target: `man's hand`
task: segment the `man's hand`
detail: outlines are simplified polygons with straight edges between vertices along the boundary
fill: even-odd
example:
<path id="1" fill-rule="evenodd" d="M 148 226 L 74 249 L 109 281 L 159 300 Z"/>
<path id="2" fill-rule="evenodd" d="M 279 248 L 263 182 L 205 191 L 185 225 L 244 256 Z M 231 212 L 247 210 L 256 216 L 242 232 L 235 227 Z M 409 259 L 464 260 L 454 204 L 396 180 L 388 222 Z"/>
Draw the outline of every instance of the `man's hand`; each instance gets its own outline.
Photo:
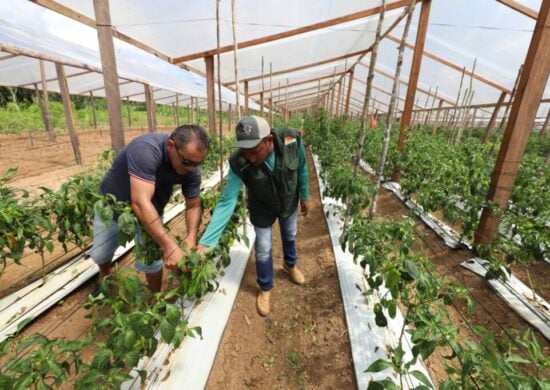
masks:
<path id="1" fill-rule="evenodd" d="M 309 210 L 309 200 L 300 200 L 300 207 L 301 215 L 305 217 L 308 214 Z"/>
<path id="2" fill-rule="evenodd" d="M 174 271 L 178 269 L 178 264 L 181 259 L 185 257 L 185 253 L 179 247 L 175 242 L 174 244 L 167 248 L 163 249 L 163 260 L 164 264 L 169 270 Z"/>
<path id="3" fill-rule="evenodd" d="M 199 244 L 198 246 L 197 244 L 196 250 L 201 253 L 207 250 L 208 248 L 209 250 L 209 247 L 204 245 Z"/>

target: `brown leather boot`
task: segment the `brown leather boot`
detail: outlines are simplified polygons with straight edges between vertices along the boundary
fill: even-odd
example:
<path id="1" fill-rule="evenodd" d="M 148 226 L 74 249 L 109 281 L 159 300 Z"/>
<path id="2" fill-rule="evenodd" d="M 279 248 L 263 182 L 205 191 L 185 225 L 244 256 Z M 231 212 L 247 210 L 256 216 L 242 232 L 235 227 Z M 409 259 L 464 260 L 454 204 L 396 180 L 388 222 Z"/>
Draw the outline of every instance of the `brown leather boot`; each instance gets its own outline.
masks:
<path id="1" fill-rule="evenodd" d="M 291 279 L 295 284 L 299 285 L 303 285 L 305 282 L 305 278 L 301 271 L 295 266 L 291 268 L 285 264 L 283 264 L 283 269 L 287 272 L 289 273 Z"/>
<path id="2" fill-rule="evenodd" d="M 256 306 L 258 313 L 263 316 L 267 316 L 269 314 L 270 310 L 270 299 L 271 291 L 266 291 L 260 290 L 257 297 Z"/>

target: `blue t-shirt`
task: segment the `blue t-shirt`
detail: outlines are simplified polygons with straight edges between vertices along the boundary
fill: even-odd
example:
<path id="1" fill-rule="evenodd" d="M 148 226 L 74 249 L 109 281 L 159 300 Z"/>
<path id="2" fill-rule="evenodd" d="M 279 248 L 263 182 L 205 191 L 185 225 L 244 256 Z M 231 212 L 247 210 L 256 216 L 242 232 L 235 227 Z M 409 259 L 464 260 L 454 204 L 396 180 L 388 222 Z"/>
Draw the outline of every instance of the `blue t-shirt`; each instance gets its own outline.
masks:
<path id="1" fill-rule="evenodd" d="M 169 134 L 153 133 L 148 133 L 135 138 L 119 151 L 110 169 L 107 173 L 100 187 L 100 192 L 113 194 L 120 201 L 130 201 L 130 175 L 151 183 L 155 185 L 155 192 L 151 200 L 159 214 L 163 213 L 164 208 L 168 202 L 173 191 L 173 185 L 180 184 L 184 197 L 191 199 L 200 195 L 201 173 L 199 166 L 184 175 L 180 175 L 172 168 L 166 147 Z"/>

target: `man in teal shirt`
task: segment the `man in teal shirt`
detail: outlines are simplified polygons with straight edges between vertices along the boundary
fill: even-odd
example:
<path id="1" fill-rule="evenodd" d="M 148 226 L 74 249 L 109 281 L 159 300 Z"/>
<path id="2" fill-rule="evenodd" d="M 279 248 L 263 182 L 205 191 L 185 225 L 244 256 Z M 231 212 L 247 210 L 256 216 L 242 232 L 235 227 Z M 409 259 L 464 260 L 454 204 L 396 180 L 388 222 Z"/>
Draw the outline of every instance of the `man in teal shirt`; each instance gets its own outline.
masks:
<path id="1" fill-rule="evenodd" d="M 243 118 L 236 124 L 237 149 L 229 159 L 230 167 L 226 182 L 220 199 L 215 208 L 212 218 L 199 242 L 199 249 L 216 246 L 225 227 L 234 210 L 243 183 L 248 187 L 248 208 L 251 222 L 254 226 L 256 237 L 255 245 L 257 280 L 260 288 L 256 303 L 259 314 L 266 316 L 270 310 L 270 296 L 273 285 L 272 232 L 273 222 L 278 219 L 280 227 L 284 257 L 284 268 L 289 274 L 293 282 L 299 285 L 304 284 L 305 278 L 296 266 L 297 258 L 295 243 L 297 225 L 298 203 L 302 215 L 306 216 L 309 208 L 309 193 L 308 170 L 305 151 L 300 134 L 294 129 L 270 129 L 269 125 L 262 117 L 248 116 Z"/>

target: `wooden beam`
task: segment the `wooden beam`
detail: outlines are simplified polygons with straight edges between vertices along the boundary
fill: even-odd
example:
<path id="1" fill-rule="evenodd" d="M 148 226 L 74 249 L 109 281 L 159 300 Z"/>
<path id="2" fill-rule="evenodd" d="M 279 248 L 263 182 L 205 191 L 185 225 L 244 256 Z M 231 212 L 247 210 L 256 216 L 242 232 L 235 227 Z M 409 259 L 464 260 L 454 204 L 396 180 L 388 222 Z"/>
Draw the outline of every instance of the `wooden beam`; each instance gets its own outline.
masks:
<path id="1" fill-rule="evenodd" d="M 489 138 L 491 131 L 493 128 L 496 122 L 497 117 L 501 107 L 502 106 L 506 96 L 506 92 L 501 92 L 501 94 L 497 102 L 492 114 L 489 122 L 486 129 L 484 136 L 482 140 L 482 143 L 486 143 Z"/>
<path id="2" fill-rule="evenodd" d="M 0 61 L 6 60 L 17 57 L 19 56 L 16 54 L 8 54 L 4 56 L 2 56 L 0 57 Z"/>
<path id="3" fill-rule="evenodd" d="M 538 13 L 530 8 L 513 0 L 496 0 L 500 3 L 526 16 L 536 20 L 538 16 Z"/>
<path id="4" fill-rule="evenodd" d="M 381 88 L 376 86 L 373 83 L 372 88 L 372 89 L 376 90 L 386 95 L 391 96 L 391 93 Z M 397 99 L 401 101 L 405 101 L 405 99 L 398 96 L 397 95 Z M 356 80 L 360 83 L 364 85 L 367 83 L 361 80 Z M 419 108 L 424 108 L 420 106 L 415 103 L 415 106 Z M 364 96 L 364 93 L 361 94 Z"/>
<path id="5" fill-rule="evenodd" d="M 294 72 L 334 62 L 344 60 L 347 58 L 358 56 L 362 54 L 367 53 L 371 48 L 359 51 L 336 57 L 333 57 L 325 60 L 307 64 L 292 68 L 290 68 L 278 71 L 251 77 L 240 81 L 255 81 L 260 79 L 269 75 L 273 76 L 277 76 Z M 224 83 L 224 86 L 229 87 L 234 84 L 234 81 L 231 81 Z"/>
<path id="6" fill-rule="evenodd" d="M 67 79 L 84 75 L 91 73 L 93 72 L 85 69 L 84 71 L 75 73 L 68 75 L 66 75 Z M 31 82 L 17 85 L 17 87 L 22 88 L 27 88 L 35 84 L 36 82 L 37 81 L 33 81 Z M 44 80 L 47 82 L 57 81 L 57 77 L 52 78 Z M 38 60 L 41 61 L 43 60 Z"/>
<path id="7" fill-rule="evenodd" d="M 354 65 L 349 68 L 354 69 L 356 65 L 360 62 L 362 58 L 372 50 L 374 43 L 367 48 L 362 50 L 336 57 L 330 58 L 326 60 L 304 65 L 297 67 L 279 71 L 274 73 L 270 73 L 271 76 L 284 74 L 291 73 L 296 71 L 301 70 L 334 62 L 339 61 L 358 56 L 359 57 Z M 381 36 L 384 37 L 387 35 L 396 27 L 406 14 L 406 13 L 396 19 Z M 263 77 L 263 75 L 248 78 L 247 80 L 252 81 Z M 224 85 L 228 86 L 235 82 L 229 82 Z"/>
<path id="8" fill-rule="evenodd" d="M 78 137 L 75 130 L 74 121 L 70 96 L 68 85 L 64 70 L 63 65 L 55 63 L 55 65 L 64 109 L 66 121 L 71 143 L 75 158 L 77 164 L 82 166 L 83 163 L 79 147 Z"/>
<path id="9" fill-rule="evenodd" d="M 305 84 L 324 79 L 331 78 L 334 76 L 341 75 L 345 72 L 341 72 L 339 73 L 326 75 L 326 76 L 319 77 L 302 81 L 293 83 L 289 83 L 288 85 L 272 87 L 271 89 L 265 90 L 265 92 L 270 92 L 289 87 Z M 249 93 L 249 96 L 253 96 L 258 94 L 262 91 L 255 91 L 257 92 Z"/>
<path id="10" fill-rule="evenodd" d="M 379 13 L 380 6 L 372 8 L 332 19 L 283 32 L 238 43 L 239 50 L 245 48 L 270 42 L 317 30 L 356 20 L 362 19 Z M 228 52 L 233 50 L 234 45 L 227 45 L 217 49 L 217 48 L 174 58 L 172 62 L 176 64 L 197 59 Z M 388 11 L 404 7 L 410 4 L 413 0 L 402 0 L 391 3 L 386 7 Z"/>
<path id="11" fill-rule="evenodd" d="M 112 30 L 108 0 L 94 0 L 93 3 L 95 15 L 97 23 L 97 30 L 102 66 L 107 105 L 109 115 L 110 131 L 112 148 L 117 152 L 124 147 L 125 143 L 122 116 L 117 66 L 112 34 Z"/>
<path id="12" fill-rule="evenodd" d="M 508 89 L 496 83 L 485 77 L 479 75 L 469 70 L 465 70 L 464 74 L 472 77 L 496 89 L 511 95 L 511 90 Z M 423 55 L 451 68 L 456 70 L 462 72 L 464 68 L 454 63 L 427 51 L 423 51 Z M 400 42 L 400 39 L 392 35 L 388 35 L 388 39 L 398 43 Z M 414 46 L 410 44 L 406 43 L 405 46 L 410 49 L 414 50 Z"/>
<path id="13" fill-rule="evenodd" d="M 493 173 L 491 179 L 487 200 L 496 203 L 501 209 L 505 209 L 513 189 L 517 175 L 533 125 L 539 105 L 541 99 L 550 74 L 550 0 L 543 0 L 514 99 Z M 493 213 L 489 207 L 483 209 L 478 229 L 474 238 L 474 244 L 488 244 L 497 236 L 500 222 L 500 217 L 498 213 Z"/>
<path id="14" fill-rule="evenodd" d="M 97 15 L 95 20 L 86 16 L 86 15 L 80 13 L 53 0 L 28 0 L 30 1 L 65 16 L 87 25 L 95 29 L 100 22 L 97 22 Z M 115 29 L 111 29 L 110 33 L 111 33 L 113 37 L 130 44 L 154 55 L 168 62 L 171 62 L 171 58 L 165 54 Z"/>
<path id="15" fill-rule="evenodd" d="M 380 74 L 392 80 L 394 79 L 394 75 L 392 75 L 385 71 L 379 69 L 375 69 L 375 72 Z M 417 86 L 417 90 L 430 96 L 433 96 L 430 92 L 424 88 L 420 87 Z M 454 102 L 444 98 L 442 98 L 438 96 L 437 98 L 441 98 L 446 103 L 454 106 Z M 400 78 L 399 82 L 401 85 L 408 86 L 408 82 L 407 82 Z M 362 63 L 358 63 L 366 68 L 367 68 L 367 65 L 366 65 L 361 62 Z"/>
<path id="16" fill-rule="evenodd" d="M 206 80 L 207 109 L 208 115 L 208 127 L 209 131 L 215 133 L 216 131 L 216 118 L 215 95 L 215 90 L 214 67 L 214 56 L 204 57 L 207 77 Z"/>
<path id="17" fill-rule="evenodd" d="M 0 43 L 0 51 L 11 53 L 15 55 L 19 55 L 37 59 L 42 59 L 49 62 L 58 63 L 65 65 L 89 70 L 100 73 L 102 72 L 101 68 L 90 65 L 89 64 L 60 57 L 41 52 L 19 47 L 9 44 Z"/>

